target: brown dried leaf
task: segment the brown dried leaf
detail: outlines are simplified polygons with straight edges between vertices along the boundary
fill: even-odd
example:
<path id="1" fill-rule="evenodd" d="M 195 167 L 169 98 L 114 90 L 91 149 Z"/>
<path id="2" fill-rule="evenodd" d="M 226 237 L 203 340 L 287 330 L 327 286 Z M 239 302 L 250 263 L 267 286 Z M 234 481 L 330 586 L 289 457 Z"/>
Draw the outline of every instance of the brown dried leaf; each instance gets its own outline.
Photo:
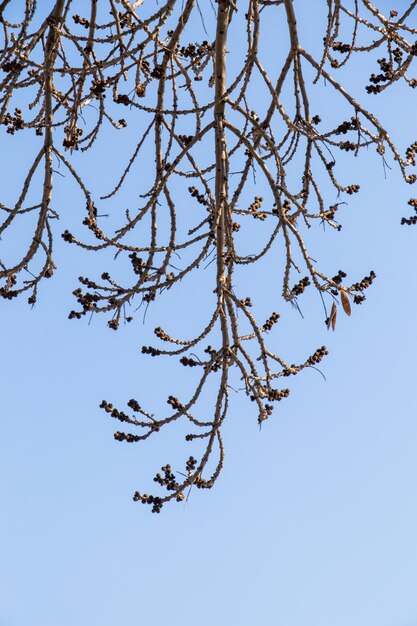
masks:
<path id="1" fill-rule="evenodd" d="M 340 293 L 341 303 L 344 311 L 349 317 L 351 314 L 351 306 L 349 298 L 346 292 L 342 289 Z"/>
<path id="2" fill-rule="evenodd" d="M 327 327 L 329 330 L 331 326 L 333 331 L 335 330 L 337 313 L 337 308 L 335 303 L 333 301 L 333 304 L 331 310 L 330 315 L 327 322 Z"/>
<path id="3" fill-rule="evenodd" d="M 331 315 L 331 320 L 332 328 L 333 332 L 335 330 L 337 313 L 337 308 L 335 304 L 336 303 L 333 303 Z"/>

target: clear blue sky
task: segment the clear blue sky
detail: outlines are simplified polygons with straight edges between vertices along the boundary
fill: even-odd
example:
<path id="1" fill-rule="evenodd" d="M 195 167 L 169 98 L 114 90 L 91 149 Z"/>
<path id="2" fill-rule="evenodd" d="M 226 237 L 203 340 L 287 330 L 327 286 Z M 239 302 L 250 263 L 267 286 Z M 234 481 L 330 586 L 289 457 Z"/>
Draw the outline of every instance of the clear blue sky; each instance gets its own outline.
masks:
<path id="1" fill-rule="evenodd" d="M 114 441 L 113 432 L 119 427 L 97 408 L 103 397 L 121 405 L 132 396 L 157 401 L 161 391 L 153 374 L 158 373 L 168 385 L 181 385 L 169 363 L 142 358 L 139 351 L 168 310 L 152 309 L 144 326 L 141 315 L 116 333 L 106 328 L 104 319 L 67 321 L 79 275 L 84 274 L 87 256 L 57 241 L 57 273 L 44 287 L 33 310 L 22 301 L 1 302 L 0 413 L 3 421 L 0 442 L 0 626 L 194 626 L 230 625 L 249 626 L 411 626 L 417 625 L 417 438 L 416 229 L 400 226 L 401 215 L 408 214 L 406 202 L 415 191 L 403 184 L 394 167 L 385 177 L 379 161 L 369 154 L 359 163 L 350 160 L 351 175 L 362 185 L 362 193 L 350 201 L 339 236 L 318 236 L 312 247 L 327 265 L 334 259 L 357 281 L 373 268 L 379 278 L 368 292 L 366 304 L 354 308 L 351 318 L 340 316 L 335 334 L 326 331 L 318 295 L 307 301 L 304 320 L 281 300 L 278 281 L 275 308 L 282 314 L 282 327 L 273 335 L 278 347 L 304 355 L 325 342 L 331 353 L 321 366 L 326 381 L 313 369 L 290 380 L 292 393 L 260 431 L 250 404 L 238 395 L 230 421 L 225 427 L 226 465 L 216 487 L 210 492 L 192 491 L 187 504 L 167 506 L 159 516 L 130 498 L 166 462 L 175 457 L 175 430 L 146 445 L 124 445 Z M 400 88 L 385 97 L 363 100 L 375 105 L 403 149 L 417 138 L 416 93 Z M 20 184 L 18 163 L 36 150 L 35 139 L 17 135 L 14 142 L 3 130 L 0 138 L 8 158 L 0 173 L 1 201 L 15 197 Z M 67 178 L 60 180 L 54 198 L 63 218 L 58 233 L 79 215 L 80 199 Z M 118 170 L 111 161 L 101 158 L 90 165 L 90 175 L 116 181 Z M 248 285 L 257 298 L 274 298 L 267 286 L 273 276 L 272 272 Z M 305 29 L 307 45 L 315 46 L 323 34 Z M 173 291 L 168 313 L 174 321 L 180 306 Z M 198 311 L 198 292 L 189 302 L 191 319 Z M 321 111 L 326 111 L 326 90 L 318 88 Z M 306 26 L 315 17 L 302 9 Z M 88 257 L 93 264 L 90 273 L 105 269 Z M 345 74 L 345 81 L 355 87 L 354 78 Z"/>

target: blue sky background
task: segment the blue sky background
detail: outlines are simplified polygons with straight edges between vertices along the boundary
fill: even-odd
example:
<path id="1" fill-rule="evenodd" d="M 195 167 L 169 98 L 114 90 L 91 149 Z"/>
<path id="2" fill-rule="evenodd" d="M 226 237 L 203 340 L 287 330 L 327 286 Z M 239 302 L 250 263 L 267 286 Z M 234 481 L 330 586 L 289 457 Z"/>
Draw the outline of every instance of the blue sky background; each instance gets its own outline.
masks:
<path id="1" fill-rule="evenodd" d="M 191 491 L 188 503 L 166 507 L 159 516 L 131 499 L 132 493 L 147 482 L 163 463 L 177 458 L 175 429 L 143 445 L 122 445 L 112 438 L 118 425 L 97 408 L 103 397 L 121 406 L 132 396 L 156 403 L 172 389 L 183 385 L 171 363 L 142 357 L 139 350 L 161 320 L 183 315 L 179 297 L 187 292 L 187 284 L 155 308 L 143 325 L 141 315 L 116 333 L 106 328 L 104 319 L 67 321 L 79 275 L 84 274 L 87 256 L 57 241 L 57 273 L 43 288 L 33 311 L 22 301 L 2 302 L 0 311 L 2 356 L 0 363 L 2 433 L 0 439 L 0 497 L 3 504 L 0 519 L 0 626 L 137 626 L 142 624 L 180 626 L 223 624 L 274 626 L 415 626 L 417 622 L 417 468 L 416 331 L 417 296 L 415 229 L 399 225 L 413 188 L 404 185 L 394 167 L 385 177 L 380 162 L 371 155 L 349 162 L 349 176 L 361 183 L 362 193 L 350 200 L 340 235 L 316 234 L 312 244 L 326 266 L 346 269 L 354 282 L 373 269 L 378 277 L 362 306 L 354 307 L 351 319 L 340 315 L 335 334 L 326 331 L 318 295 L 307 296 L 303 319 L 280 299 L 280 285 L 277 278 L 275 308 L 283 318 L 272 337 L 279 349 L 305 356 L 324 343 L 332 353 L 321 365 L 326 381 L 313 369 L 290 380 L 291 393 L 260 431 L 250 403 L 239 395 L 225 430 L 226 465 L 212 492 Z M 403 149 L 417 137 L 415 92 L 400 87 L 374 100 L 364 95 L 354 72 L 344 74 L 344 82 L 375 108 Z M 14 197 L 20 183 L 18 164 L 36 150 L 27 136 L 11 138 L 1 133 L 7 159 L 0 172 L 1 201 Z M 58 178 L 54 198 L 63 217 L 58 233 L 77 216 L 80 199 L 69 180 Z M 253 298 L 274 303 L 274 267 L 266 266 L 262 275 L 246 279 Z M 108 180 L 115 163 L 103 153 L 89 164 L 89 174 Z M 193 290 L 184 324 L 192 324 L 209 282 L 204 280 Z M 306 27 L 317 17 L 303 4 L 306 44 L 314 48 L 322 34 Z M 316 88 L 321 111 L 331 113 L 324 87 Z M 94 272 L 99 263 L 89 257 Z"/>

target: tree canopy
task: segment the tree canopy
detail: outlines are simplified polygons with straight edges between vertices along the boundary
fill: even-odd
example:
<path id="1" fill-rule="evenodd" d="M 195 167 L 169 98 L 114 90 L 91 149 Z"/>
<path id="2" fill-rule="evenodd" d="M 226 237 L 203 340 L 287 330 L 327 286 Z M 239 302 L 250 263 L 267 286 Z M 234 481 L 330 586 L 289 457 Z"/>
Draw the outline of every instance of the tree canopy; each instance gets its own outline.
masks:
<path id="1" fill-rule="evenodd" d="M 376 276 L 372 269 L 349 284 L 344 269 L 325 272 L 309 251 L 318 228 L 338 232 L 342 228 L 344 207 L 351 196 L 360 192 L 360 185 L 349 177 L 348 159 L 373 150 L 386 168 L 393 161 L 407 184 L 414 184 L 417 143 L 412 136 L 404 152 L 372 110 L 372 99 L 401 80 L 414 90 L 413 61 L 417 53 L 416 1 L 384 13 L 367 0 L 327 0 L 327 23 L 315 26 L 318 45 L 312 50 L 305 46 L 296 22 L 303 5 L 292 0 L 264 0 L 201 2 L 168 0 L 157 5 L 140 0 L 79 3 L 71 0 L 56 0 L 51 12 L 31 0 L 26 0 L 21 15 L 10 0 L 2 0 L 0 11 L 3 39 L 0 65 L 2 72 L 0 121 L 6 133 L 36 135 L 38 145 L 28 168 L 21 173 L 22 182 L 14 204 L 0 204 L 3 217 L 0 232 L 4 246 L 10 236 L 22 246 L 0 254 L 0 295 L 5 301 L 24 295 L 32 307 L 41 295 L 41 283 L 55 273 L 54 238 L 60 236 L 75 251 L 82 249 L 104 259 L 101 276 L 92 276 L 88 267 L 74 294 L 77 304 L 68 316 L 74 320 L 104 312 L 109 328 L 117 332 L 121 322 L 131 322 L 138 307 L 152 317 L 152 302 L 193 275 L 210 272 L 209 308 L 199 312 L 199 332 L 184 339 L 180 322 L 167 315 L 167 328 L 155 327 L 156 344 L 142 346 L 143 355 L 176 359 L 190 383 L 188 397 L 168 396 L 168 412 L 156 415 L 137 398 L 128 400 L 129 413 L 104 400 L 100 407 L 122 424 L 114 438 L 131 443 L 146 440 L 174 421 L 188 422 L 187 441 L 199 444 L 200 455 L 185 458 L 183 473 L 175 473 L 168 463 L 154 479 L 165 491 L 150 495 L 137 491 L 133 499 L 149 504 L 156 513 L 169 500 L 182 501 L 191 485 L 204 490 L 213 487 L 225 462 L 221 429 L 229 411 L 230 389 L 235 385 L 251 400 L 260 426 L 273 414 L 274 406 L 289 395 L 286 379 L 319 364 L 328 353 L 325 345 L 310 349 L 303 362 L 293 363 L 275 350 L 272 331 L 281 318 L 277 310 L 259 317 L 246 276 L 250 266 L 259 266 L 267 258 L 273 282 L 280 281 L 282 301 L 300 311 L 303 294 L 309 288 L 316 290 L 323 307 L 323 322 L 334 331 L 339 310 L 350 316 L 352 305 L 360 305 Z M 116 138 L 108 132 L 134 134 L 135 150 L 113 168 L 119 173 L 112 189 L 102 188 L 108 181 L 92 181 L 83 172 L 83 159 L 92 161 L 105 142 L 110 159 Z M 74 180 L 85 202 L 79 226 L 69 228 L 54 199 L 54 179 L 64 172 Z M 363 101 L 343 85 L 337 74 L 351 64 L 362 86 Z M 117 198 L 132 177 L 134 182 L 133 208 L 119 210 Z M 417 198 L 409 198 L 412 214 L 401 219 L 406 226 L 417 223 Z M 333 115 L 320 111 L 324 84 L 327 98 L 334 102 Z M 363 56 L 374 69 L 369 76 L 359 72 L 358 61 Z M 250 233 L 251 251 L 242 233 Z M 107 252 L 115 254 L 109 270 Z M 30 236 L 17 236 L 21 228 Z M 227 44 L 233 31 L 233 46 Z M 206 388 L 212 403 L 208 408 Z"/>

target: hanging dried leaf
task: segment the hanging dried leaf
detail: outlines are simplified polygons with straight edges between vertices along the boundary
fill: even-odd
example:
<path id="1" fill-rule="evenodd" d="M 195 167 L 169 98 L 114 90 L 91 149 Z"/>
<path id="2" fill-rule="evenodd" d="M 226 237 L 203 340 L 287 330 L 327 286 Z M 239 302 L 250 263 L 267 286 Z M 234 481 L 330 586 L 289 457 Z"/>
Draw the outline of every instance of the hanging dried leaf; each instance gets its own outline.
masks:
<path id="1" fill-rule="evenodd" d="M 330 315 L 327 321 L 327 327 L 329 330 L 331 326 L 333 331 L 335 330 L 337 313 L 337 308 L 335 303 L 333 301 L 333 304 L 331 310 Z"/>
<path id="2" fill-rule="evenodd" d="M 345 290 L 342 289 L 340 293 L 341 303 L 344 311 L 349 317 L 351 314 L 351 307 L 349 298 Z"/>

